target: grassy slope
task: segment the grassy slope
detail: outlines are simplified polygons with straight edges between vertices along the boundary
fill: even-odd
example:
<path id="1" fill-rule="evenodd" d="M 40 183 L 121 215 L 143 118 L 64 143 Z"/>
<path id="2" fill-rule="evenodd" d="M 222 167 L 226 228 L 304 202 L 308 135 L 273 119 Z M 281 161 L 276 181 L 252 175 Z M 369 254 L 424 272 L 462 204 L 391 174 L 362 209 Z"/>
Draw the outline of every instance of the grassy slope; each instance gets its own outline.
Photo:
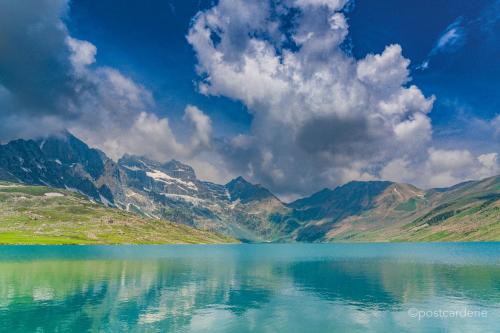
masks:
<path id="1" fill-rule="evenodd" d="M 425 198 L 416 204 L 410 202 L 398 207 L 408 209 L 408 213 L 399 215 L 394 211 L 388 211 L 388 223 L 380 223 L 383 219 L 379 218 L 371 223 L 363 223 L 361 228 L 356 228 L 356 223 L 364 218 L 360 218 L 355 221 L 345 221 L 345 231 L 339 232 L 329 240 L 336 241 L 363 241 L 367 242 L 376 241 L 410 242 L 449 241 L 500 241 L 500 177 L 493 177 L 481 181 L 461 185 L 452 190 L 444 192 L 433 192 L 427 193 Z M 366 219 L 373 218 L 375 213 L 368 212 Z"/>
<path id="2" fill-rule="evenodd" d="M 500 177 L 491 177 L 478 182 L 474 182 L 458 185 L 455 189 L 442 193 L 430 194 L 428 199 L 436 203 L 431 210 L 403 227 L 401 235 L 392 239 L 400 241 L 500 241 Z"/>
<path id="3" fill-rule="evenodd" d="M 401 235 L 392 238 L 393 241 L 440 241 L 444 242 L 451 241 L 500 241 L 500 200 L 495 203 L 491 204 L 487 207 L 481 208 L 481 204 L 477 204 L 467 207 L 461 212 L 438 223 L 426 222 L 422 224 L 411 223 L 403 228 Z"/>
<path id="4" fill-rule="evenodd" d="M 183 244 L 206 243 L 224 243 L 235 242 L 234 239 L 206 231 L 198 230 L 186 226 L 153 219 L 146 219 L 120 210 L 107 208 L 89 201 L 85 197 L 66 191 L 58 190 L 41 186 L 29 186 L 0 182 L 0 244 Z M 59 193 L 64 196 L 47 196 L 47 193 Z"/>

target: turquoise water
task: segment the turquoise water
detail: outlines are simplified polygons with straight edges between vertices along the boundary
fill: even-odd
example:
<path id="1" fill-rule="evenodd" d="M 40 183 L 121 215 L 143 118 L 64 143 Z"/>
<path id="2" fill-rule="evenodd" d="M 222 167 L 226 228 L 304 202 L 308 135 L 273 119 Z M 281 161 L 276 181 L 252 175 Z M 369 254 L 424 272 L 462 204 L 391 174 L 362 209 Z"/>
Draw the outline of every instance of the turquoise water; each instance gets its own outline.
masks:
<path id="1" fill-rule="evenodd" d="M 462 244 L 289 244 L 185 246 L 0 246 L 0 332 L 288 332 L 500 332 L 500 243 Z"/>

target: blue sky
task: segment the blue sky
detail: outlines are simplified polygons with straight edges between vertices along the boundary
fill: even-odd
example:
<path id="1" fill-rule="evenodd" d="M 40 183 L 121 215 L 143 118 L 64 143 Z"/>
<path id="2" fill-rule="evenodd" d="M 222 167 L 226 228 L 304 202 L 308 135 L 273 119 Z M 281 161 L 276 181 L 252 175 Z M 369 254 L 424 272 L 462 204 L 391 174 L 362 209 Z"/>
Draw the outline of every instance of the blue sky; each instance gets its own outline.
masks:
<path id="1" fill-rule="evenodd" d="M 487 20 L 486 15 L 499 15 L 499 5 L 493 1 L 451 1 L 443 0 L 409 1 L 388 0 L 384 1 L 355 1 L 347 15 L 350 26 L 350 37 L 353 55 L 359 59 L 370 53 L 380 53 L 387 44 L 397 43 L 402 46 L 404 56 L 411 60 L 413 82 L 426 94 L 435 94 L 437 99 L 430 116 L 435 127 L 435 136 L 446 141 L 450 139 L 467 141 L 483 139 L 479 133 L 463 128 L 471 118 L 492 119 L 500 108 L 500 24 L 498 20 L 487 27 L 480 20 Z M 198 93 L 194 82 L 197 78 L 195 71 L 195 53 L 185 38 L 192 18 L 199 11 L 209 8 L 214 1 L 194 0 L 175 1 L 153 0 L 149 1 L 129 0 L 122 6 L 116 6 L 116 1 L 108 0 L 95 1 L 85 0 L 73 0 L 67 22 L 72 35 L 77 38 L 91 41 L 98 49 L 97 58 L 99 62 L 118 68 L 145 85 L 154 92 L 160 106 L 157 111 L 175 119 L 181 117 L 187 102 L 197 105 L 210 115 L 219 133 L 231 135 L 248 129 L 251 117 L 242 103 L 223 97 L 206 97 Z M 458 19 L 462 28 L 459 46 L 430 55 L 442 35 Z M 430 65 L 426 70 L 414 69 L 430 57 Z"/>
<path id="2" fill-rule="evenodd" d="M 412 183 L 425 188 L 451 185 L 464 180 L 482 178 L 500 173 L 500 0 L 456 1 L 447 0 L 369 1 L 329 0 L 130 0 L 119 2 L 108 0 L 27 0 L 23 2 L 1 2 L 0 10 L 0 140 L 4 142 L 14 138 L 46 136 L 68 129 L 91 145 L 101 149 L 115 160 L 125 153 L 144 155 L 162 161 L 175 158 L 193 166 L 200 178 L 222 183 L 240 175 L 268 187 L 283 198 L 289 199 L 353 180 L 384 179 Z"/>

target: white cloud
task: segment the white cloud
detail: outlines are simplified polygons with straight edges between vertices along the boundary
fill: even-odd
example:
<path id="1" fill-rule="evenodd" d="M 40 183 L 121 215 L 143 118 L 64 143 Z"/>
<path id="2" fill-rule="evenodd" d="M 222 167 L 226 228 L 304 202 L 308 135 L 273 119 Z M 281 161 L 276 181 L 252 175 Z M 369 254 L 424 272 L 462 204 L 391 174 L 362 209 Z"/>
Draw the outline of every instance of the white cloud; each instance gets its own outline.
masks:
<path id="1" fill-rule="evenodd" d="M 498 153 L 490 153 L 486 154 L 478 155 L 477 160 L 480 166 L 476 172 L 476 177 L 480 179 L 481 178 L 489 177 L 491 176 L 500 174 L 500 161 L 498 157 Z"/>
<path id="2" fill-rule="evenodd" d="M 95 62 L 95 58 L 97 51 L 96 47 L 92 43 L 85 41 L 79 40 L 69 36 L 65 39 L 71 51 L 70 60 L 74 67 L 79 70 L 86 66 L 93 64 Z"/>
<path id="3" fill-rule="evenodd" d="M 438 172 L 444 171 L 457 170 L 461 170 L 472 165 L 473 161 L 473 156 L 469 151 L 465 150 L 442 150 L 431 148 L 429 150 L 429 167 Z"/>
<path id="4" fill-rule="evenodd" d="M 298 7 L 305 8 L 309 6 L 325 6 L 329 7 L 330 10 L 338 10 L 342 8 L 345 5 L 346 1 L 344 0 L 295 0 L 295 3 Z"/>
<path id="5" fill-rule="evenodd" d="M 427 99 L 416 86 L 412 85 L 410 87 L 399 90 L 394 94 L 388 98 L 384 99 L 379 102 L 379 107 L 382 112 L 390 115 L 399 114 L 404 117 L 417 111 L 425 114 L 431 111 L 435 98 L 433 97 Z"/>
<path id="6" fill-rule="evenodd" d="M 439 52 L 443 52 L 454 51 L 464 43 L 465 31 L 462 25 L 463 19 L 460 17 L 447 27 L 443 34 L 441 35 L 436 44 L 430 54 L 435 54 Z"/>
<path id="7" fill-rule="evenodd" d="M 254 2 L 221 0 L 216 6 L 198 14 L 192 23 L 188 38 L 197 55 L 200 91 L 208 95 L 223 95 L 243 102 L 254 116 L 250 132 L 219 143 L 218 148 L 226 167 L 235 173 L 244 175 L 267 185 L 283 196 L 291 196 L 354 179 L 386 179 L 410 182 L 424 187 L 447 186 L 460 181 L 490 175 L 495 172 L 495 167 L 485 167 L 491 164 L 494 155 L 487 153 L 482 158 L 464 149 L 439 149 L 433 147 L 431 121 L 428 115 L 435 100 L 434 96 L 425 96 L 417 86 L 410 84 L 409 60 L 405 58 L 400 44 L 388 45 L 381 54 L 370 54 L 362 59 L 356 59 L 342 51 L 342 45 L 348 33 L 348 25 L 342 10 L 345 1 L 291 1 L 274 8 L 265 1 L 256 6 Z M 464 41 L 465 32 L 460 18 L 448 27 L 436 44 L 436 52 L 451 51 Z M 280 17 L 294 10 L 300 11 L 287 30 L 281 24 Z"/>
<path id="8" fill-rule="evenodd" d="M 401 158 L 396 158 L 393 160 L 388 162 L 382 169 L 380 173 L 381 178 L 386 180 L 390 179 L 391 180 L 399 182 L 410 182 L 410 183 L 414 180 L 415 176 L 415 171 L 411 169 L 410 161 L 405 157 Z M 421 170 L 418 171 L 421 172 Z"/>
<path id="9" fill-rule="evenodd" d="M 429 187 L 444 187 L 453 185 L 464 179 L 465 174 L 474 164 L 474 158 L 470 152 L 466 150 L 441 150 L 430 148 L 429 151 L 429 157 L 425 167 L 426 172 L 428 176 L 427 185 Z"/>
<path id="10" fill-rule="evenodd" d="M 427 57 L 421 64 L 416 67 L 416 69 L 421 70 L 425 70 L 429 68 L 431 59 L 435 56 L 439 54 L 446 53 L 452 53 L 458 50 L 465 44 L 466 40 L 466 26 L 464 23 L 463 17 L 458 17 L 444 30 L 435 43 L 433 47 L 429 53 Z"/>
<path id="11" fill-rule="evenodd" d="M 369 54 L 363 59 L 358 62 L 357 67 L 357 77 L 364 83 L 369 85 L 375 89 L 396 89 L 398 88 L 409 80 L 409 75 L 408 66 L 410 61 L 402 56 L 402 50 L 400 45 L 394 44 L 386 47 L 382 54 L 378 55 Z"/>
<path id="12" fill-rule="evenodd" d="M 431 126 L 430 119 L 422 114 L 417 113 L 410 119 L 403 121 L 399 123 L 394 127 L 394 131 L 396 135 L 397 140 L 408 144 L 414 141 L 425 143 L 431 139 Z"/>
<path id="13" fill-rule="evenodd" d="M 500 174 L 500 166 L 497 153 L 489 153 L 476 156 L 468 150 L 453 150 L 429 148 L 426 155 L 419 161 L 412 161 L 406 156 L 402 158 L 396 158 L 385 165 L 380 174 L 383 179 L 390 179 L 396 181 L 416 184 L 424 188 L 443 187 L 451 186 L 463 181 L 480 179 Z"/>
<path id="14" fill-rule="evenodd" d="M 254 116 L 251 132 L 220 144 L 219 149 L 229 169 L 270 186 L 281 194 L 289 195 L 299 192 L 305 192 L 351 179 L 373 179 L 378 171 L 373 168 L 405 150 L 409 153 L 420 151 L 430 139 L 432 129 L 427 113 L 431 110 L 434 98 L 424 96 L 416 86 L 405 87 L 409 80 L 408 59 L 404 58 L 400 45 L 390 45 L 379 55 L 370 54 L 360 61 L 348 56 L 342 50 L 341 45 L 348 33 L 348 25 L 341 9 L 344 1 L 295 1 L 279 8 L 281 14 L 299 8 L 301 13 L 292 24 L 293 28 L 286 33 L 277 34 L 275 27 L 281 24 L 276 9 L 263 2 L 257 7 L 249 2 L 221 0 L 216 6 L 197 15 L 188 34 L 188 40 L 195 50 L 198 60 L 197 70 L 202 78 L 199 87 L 202 92 L 209 95 L 223 95 L 243 102 Z M 297 48 L 285 48 L 281 42 L 286 39 L 296 44 Z M 245 14 L 251 11 L 259 24 L 255 26 L 253 19 Z M 234 31 L 238 31 L 238 41 L 234 40 Z"/>
<path id="15" fill-rule="evenodd" d="M 185 114 L 184 119 L 189 120 L 195 127 L 195 134 L 192 138 L 192 149 L 207 147 L 211 145 L 212 134 L 212 130 L 211 119 L 198 108 L 192 105 L 188 105 L 185 110 Z"/>

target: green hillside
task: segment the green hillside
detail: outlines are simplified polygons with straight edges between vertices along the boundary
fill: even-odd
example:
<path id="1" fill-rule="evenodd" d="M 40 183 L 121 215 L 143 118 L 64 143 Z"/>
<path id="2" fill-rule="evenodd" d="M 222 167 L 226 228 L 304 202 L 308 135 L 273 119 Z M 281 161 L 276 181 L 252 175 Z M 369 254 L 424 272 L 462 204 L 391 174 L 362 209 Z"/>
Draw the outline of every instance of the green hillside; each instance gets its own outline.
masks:
<path id="1" fill-rule="evenodd" d="M 400 236 L 393 239 L 403 241 L 407 240 L 413 241 L 500 241 L 500 176 L 488 178 L 477 182 L 469 182 L 457 185 L 445 191 L 431 191 L 427 194 L 428 200 L 434 203 L 429 211 L 403 227 Z"/>
<path id="2" fill-rule="evenodd" d="M 378 205 L 358 216 L 353 216 L 340 222 L 331 229 L 328 241 L 391 241 L 395 242 L 464 241 L 500 241 L 500 177 L 496 176 L 479 181 L 470 182 L 459 184 L 447 189 L 433 189 L 400 203 L 395 207 Z"/>
<path id="3" fill-rule="evenodd" d="M 235 240 L 225 236 L 192 228 L 187 226 L 154 219 L 147 219 L 121 210 L 108 208 L 90 201 L 86 197 L 67 191 L 40 186 L 29 186 L 4 182 L 0 182 L 0 244 L 167 244 L 224 243 L 235 242 Z"/>

